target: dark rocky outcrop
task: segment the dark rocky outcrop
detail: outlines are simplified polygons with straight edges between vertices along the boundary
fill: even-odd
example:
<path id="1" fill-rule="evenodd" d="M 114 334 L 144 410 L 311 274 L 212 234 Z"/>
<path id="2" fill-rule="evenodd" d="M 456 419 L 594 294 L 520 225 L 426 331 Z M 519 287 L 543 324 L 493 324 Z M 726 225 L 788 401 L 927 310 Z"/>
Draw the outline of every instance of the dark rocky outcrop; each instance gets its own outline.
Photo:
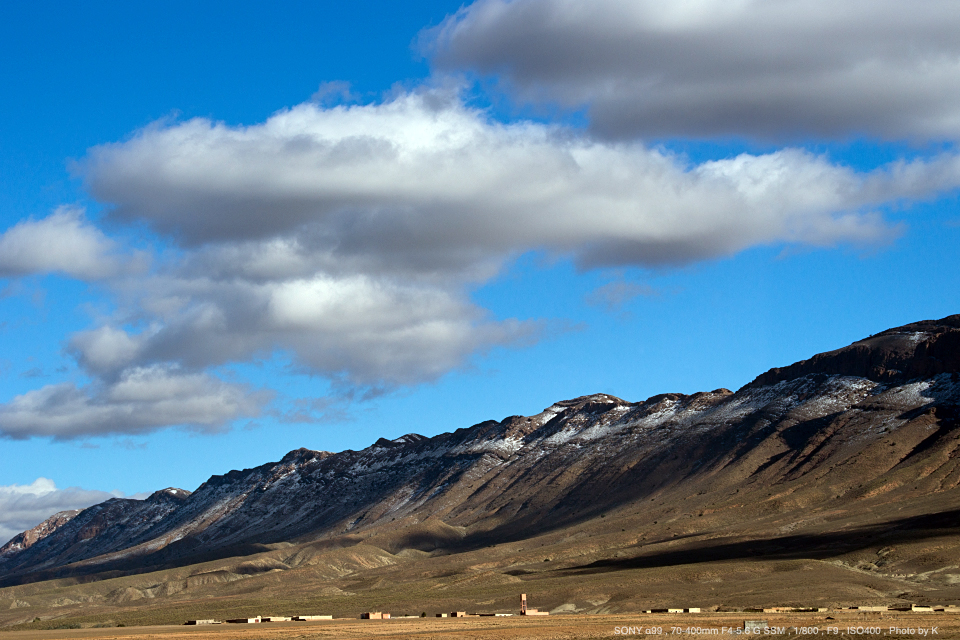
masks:
<path id="1" fill-rule="evenodd" d="M 774 368 L 759 376 L 744 388 L 766 386 L 812 374 L 840 375 L 861 377 L 877 382 L 902 382 L 919 378 L 929 378 L 942 373 L 960 372 L 960 315 L 954 315 L 935 321 L 923 321 L 888 330 L 834 351 L 823 353 L 783 368 Z"/>

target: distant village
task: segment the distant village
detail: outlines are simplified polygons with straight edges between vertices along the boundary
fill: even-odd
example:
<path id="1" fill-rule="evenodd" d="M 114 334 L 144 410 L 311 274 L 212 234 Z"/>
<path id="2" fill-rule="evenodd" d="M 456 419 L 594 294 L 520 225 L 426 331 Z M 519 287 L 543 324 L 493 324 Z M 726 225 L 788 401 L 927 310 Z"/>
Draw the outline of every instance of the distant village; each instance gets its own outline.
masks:
<path id="1" fill-rule="evenodd" d="M 935 612 L 960 613 L 960 605 L 914 605 L 874 606 L 854 606 L 831 609 L 826 607 L 790 607 L 784 606 L 760 608 L 746 608 L 739 611 L 746 613 L 803 613 L 836 611 L 841 612 L 881 613 L 886 612 Z M 186 621 L 185 625 L 208 625 L 228 623 L 239 624 L 254 624 L 259 623 L 334 620 L 333 615 L 263 616 L 222 620 L 209 619 Z M 520 594 L 520 610 L 516 613 L 469 613 L 465 611 L 456 611 L 448 613 L 435 613 L 436 618 L 498 617 L 525 616 L 548 616 L 549 612 L 528 607 L 526 594 Z M 410 619 L 425 618 L 428 614 L 392 616 L 389 612 L 362 612 L 358 618 L 365 620 Z M 703 612 L 699 607 L 678 607 L 676 608 L 655 608 L 643 610 L 644 614 L 694 614 Z M 756 625 L 764 621 L 745 621 L 745 625 Z"/>

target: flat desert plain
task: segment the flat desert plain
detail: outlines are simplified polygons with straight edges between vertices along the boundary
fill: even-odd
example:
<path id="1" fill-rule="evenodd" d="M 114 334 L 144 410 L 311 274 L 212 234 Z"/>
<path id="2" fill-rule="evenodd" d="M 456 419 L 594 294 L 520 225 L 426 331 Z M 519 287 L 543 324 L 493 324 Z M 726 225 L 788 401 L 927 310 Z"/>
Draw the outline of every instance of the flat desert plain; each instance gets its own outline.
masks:
<path id="1" fill-rule="evenodd" d="M 77 639 L 242 640 L 389 638 L 494 640 L 615 638 L 625 636 L 653 638 L 752 638 L 756 637 L 895 638 L 960 638 L 960 614 L 895 612 L 871 613 L 841 611 L 836 612 L 771 614 L 767 613 L 635 614 L 605 615 L 562 615 L 526 618 L 518 616 L 503 618 L 478 617 L 375 620 L 340 619 L 314 622 L 276 622 L 256 624 L 229 624 L 194 626 L 166 626 L 10 631 L 0 633 L 2 640 L 35 640 L 51 638 Z M 767 622 L 766 629 L 748 633 L 743 630 L 746 620 Z"/>

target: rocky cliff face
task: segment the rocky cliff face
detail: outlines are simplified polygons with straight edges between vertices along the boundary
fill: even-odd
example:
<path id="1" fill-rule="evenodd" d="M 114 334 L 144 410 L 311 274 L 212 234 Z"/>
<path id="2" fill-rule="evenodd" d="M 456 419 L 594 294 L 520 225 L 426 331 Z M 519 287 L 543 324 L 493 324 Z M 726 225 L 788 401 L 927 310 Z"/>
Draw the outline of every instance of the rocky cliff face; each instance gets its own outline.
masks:
<path id="1" fill-rule="evenodd" d="M 33 545 L 7 546 L 0 554 L 0 576 L 5 584 L 62 576 L 187 564 L 213 557 L 249 553 L 271 543 L 326 539 L 336 545 L 371 539 L 388 550 L 460 548 L 518 539 L 602 516 L 608 511 L 682 499 L 701 515 L 730 507 L 730 496 L 742 496 L 754 513 L 810 510 L 829 501 L 854 502 L 867 496 L 895 501 L 933 492 L 952 492 L 960 482 L 960 446 L 957 418 L 960 412 L 960 315 L 889 330 L 848 347 L 765 373 L 735 393 L 724 389 L 691 395 L 665 394 L 634 403 L 601 393 L 556 403 L 535 416 L 515 416 L 428 438 L 413 433 L 392 441 L 381 439 L 365 450 L 332 453 L 298 449 L 275 463 L 213 477 L 192 493 L 168 488 L 143 501 L 114 499 L 90 508 L 35 535 Z"/>

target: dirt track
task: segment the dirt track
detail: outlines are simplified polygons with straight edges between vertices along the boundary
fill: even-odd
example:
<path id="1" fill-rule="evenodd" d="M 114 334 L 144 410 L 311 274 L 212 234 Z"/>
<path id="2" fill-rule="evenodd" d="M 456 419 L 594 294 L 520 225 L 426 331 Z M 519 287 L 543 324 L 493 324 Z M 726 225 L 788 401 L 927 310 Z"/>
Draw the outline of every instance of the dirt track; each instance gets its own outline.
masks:
<path id="1" fill-rule="evenodd" d="M 618 637 L 625 635 L 653 638 L 669 636 L 677 638 L 749 638 L 742 632 L 744 620 L 765 620 L 769 625 L 766 633 L 759 633 L 760 637 L 807 637 L 960 638 L 960 615 L 943 613 L 926 614 L 893 612 L 881 614 L 831 612 L 811 614 L 714 613 L 690 614 L 563 615 L 538 618 L 438 618 L 365 621 L 350 619 L 312 622 L 267 623 L 246 625 L 229 624 L 206 626 L 165 626 L 5 632 L 0 635 L 3 640 L 34 640 L 51 638 L 92 639 L 129 639 L 196 640 L 206 638 L 219 640 L 342 639 L 363 638 L 413 638 L 423 640 L 475 639 L 480 640 L 574 639 Z M 891 627 L 901 628 L 903 632 L 890 632 Z"/>

